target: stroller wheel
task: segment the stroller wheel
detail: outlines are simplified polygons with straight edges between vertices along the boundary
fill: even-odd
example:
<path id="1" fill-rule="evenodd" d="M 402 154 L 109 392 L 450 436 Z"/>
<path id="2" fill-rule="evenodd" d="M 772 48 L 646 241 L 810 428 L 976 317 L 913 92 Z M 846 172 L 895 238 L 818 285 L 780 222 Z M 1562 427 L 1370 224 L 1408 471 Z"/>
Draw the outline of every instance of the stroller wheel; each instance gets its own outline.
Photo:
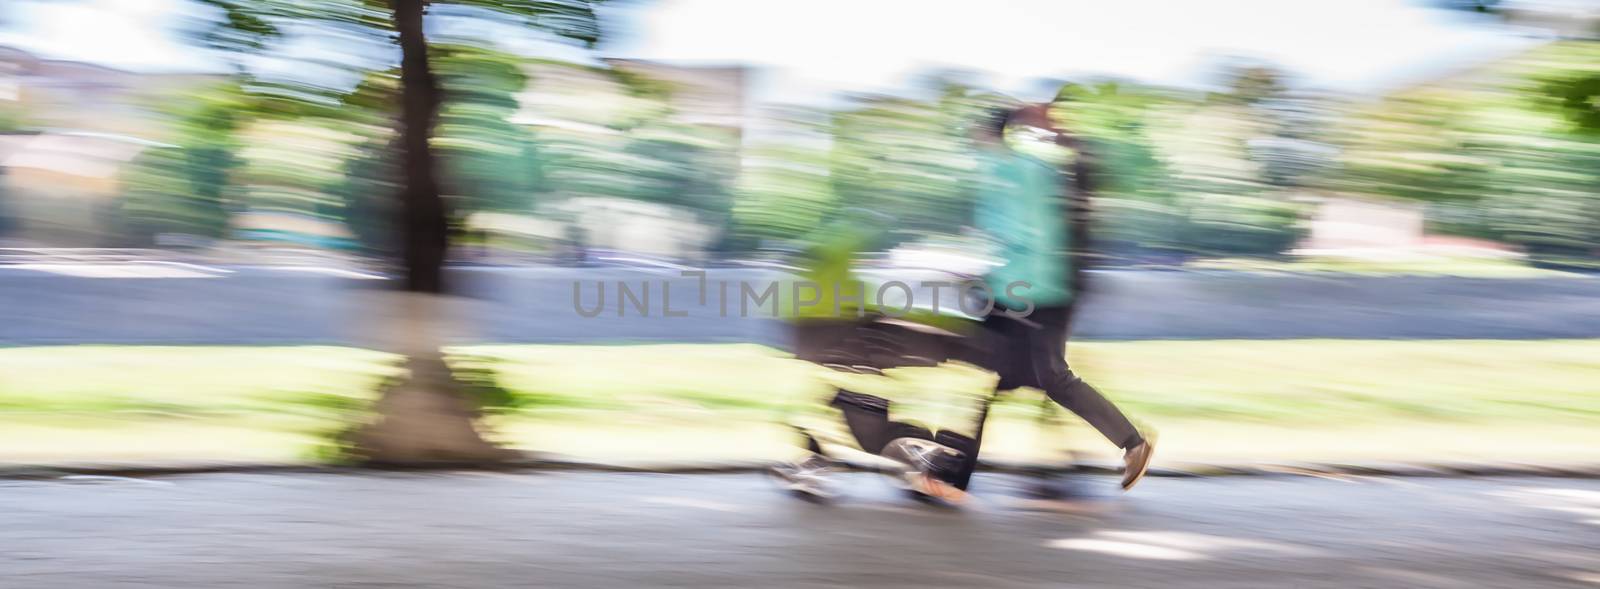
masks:
<path id="1" fill-rule="evenodd" d="M 899 438 L 890 442 L 881 453 L 883 457 L 893 460 L 904 467 L 895 475 L 904 489 L 919 501 L 950 505 L 956 505 L 965 502 L 968 496 L 963 490 L 945 480 L 952 469 L 958 469 L 964 455 L 957 451 L 929 440 L 917 438 Z"/>
<path id="2" fill-rule="evenodd" d="M 837 496 L 833 483 L 828 477 L 833 468 L 827 459 L 816 454 L 802 461 L 768 466 L 767 473 L 788 493 L 800 499 L 818 503 L 829 502 Z"/>

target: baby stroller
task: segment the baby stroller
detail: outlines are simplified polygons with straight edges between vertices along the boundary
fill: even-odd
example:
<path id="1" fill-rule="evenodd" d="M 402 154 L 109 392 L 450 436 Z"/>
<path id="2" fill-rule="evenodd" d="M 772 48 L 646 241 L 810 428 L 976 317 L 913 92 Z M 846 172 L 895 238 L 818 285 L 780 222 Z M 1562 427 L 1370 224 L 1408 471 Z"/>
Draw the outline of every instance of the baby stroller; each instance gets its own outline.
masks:
<path id="1" fill-rule="evenodd" d="M 785 310 L 794 356 L 818 367 L 818 377 L 827 387 L 818 411 L 789 420 L 807 453 L 803 459 L 774 467 L 772 472 L 791 492 L 809 499 L 827 499 L 835 495 L 826 475 L 843 464 L 891 475 L 914 499 L 959 504 L 977 465 L 979 444 L 994 396 L 995 376 L 984 368 L 990 354 L 980 318 L 962 313 L 960 304 L 946 303 L 947 309 L 915 304 L 917 300 L 879 301 L 886 289 L 873 289 L 854 267 L 858 254 L 881 242 L 883 218 L 859 212 L 820 230 L 800 257 L 798 279 L 817 290 L 817 304 Z"/>

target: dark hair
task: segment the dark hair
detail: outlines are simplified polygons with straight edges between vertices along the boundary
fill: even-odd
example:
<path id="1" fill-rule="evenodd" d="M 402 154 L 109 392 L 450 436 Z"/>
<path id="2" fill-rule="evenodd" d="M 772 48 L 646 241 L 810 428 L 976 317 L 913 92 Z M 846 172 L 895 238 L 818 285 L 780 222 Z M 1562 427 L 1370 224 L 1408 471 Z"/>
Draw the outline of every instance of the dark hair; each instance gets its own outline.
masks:
<path id="1" fill-rule="evenodd" d="M 988 109 L 976 127 L 986 133 L 1004 137 L 1006 128 L 1019 113 L 1019 109 L 1001 106 Z"/>

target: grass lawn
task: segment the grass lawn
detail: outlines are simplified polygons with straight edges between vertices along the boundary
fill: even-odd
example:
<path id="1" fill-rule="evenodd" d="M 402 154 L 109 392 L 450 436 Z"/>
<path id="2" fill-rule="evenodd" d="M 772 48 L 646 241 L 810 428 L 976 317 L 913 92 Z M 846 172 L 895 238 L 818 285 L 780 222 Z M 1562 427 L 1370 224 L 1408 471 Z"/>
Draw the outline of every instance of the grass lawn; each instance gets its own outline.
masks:
<path id="1" fill-rule="evenodd" d="M 1308 257 L 1281 261 L 1246 258 L 1216 258 L 1196 260 L 1188 263 L 1187 267 L 1199 269 L 1230 270 L 1269 273 L 1331 273 L 1376 276 L 1452 276 L 1472 278 L 1504 278 L 1513 279 L 1582 276 L 1574 273 L 1536 267 L 1516 259 L 1470 258 L 1454 258 L 1440 257 L 1394 260 L 1368 260 L 1327 257 Z"/>
<path id="2" fill-rule="evenodd" d="M 1072 365 L 1142 423 L 1158 432 L 1165 461 L 1592 461 L 1600 440 L 1600 340 L 1448 341 L 1291 340 L 1287 341 L 1166 341 L 1074 343 Z M 217 460 L 309 460 L 325 447 L 326 433 L 357 417 L 383 378 L 394 372 L 394 357 L 371 351 L 326 347 L 174 347 L 74 346 L 0 349 L 0 463 Z M 489 345 L 451 349 L 459 366 L 492 373 L 508 404 L 487 420 L 497 438 L 512 446 L 612 461 L 771 459 L 793 452 L 791 435 L 781 420 L 809 409 L 827 389 L 816 382 L 814 368 L 756 345 L 551 346 Z M 1025 392 L 994 411 L 986 445 L 988 456 L 1016 460 L 1053 459 L 1064 447 L 1109 454 L 1110 448 L 1082 424 L 1059 414 L 1041 427 L 1038 394 Z M 935 387 L 944 373 L 925 369 L 899 375 Z"/>
<path id="3" fill-rule="evenodd" d="M 391 355 L 342 347 L 240 347 L 60 346 L 0 349 L 0 462 L 240 461 L 275 462 L 308 460 L 325 450 L 327 434 L 363 410 L 374 399 L 377 385 L 396 371 Z"/>

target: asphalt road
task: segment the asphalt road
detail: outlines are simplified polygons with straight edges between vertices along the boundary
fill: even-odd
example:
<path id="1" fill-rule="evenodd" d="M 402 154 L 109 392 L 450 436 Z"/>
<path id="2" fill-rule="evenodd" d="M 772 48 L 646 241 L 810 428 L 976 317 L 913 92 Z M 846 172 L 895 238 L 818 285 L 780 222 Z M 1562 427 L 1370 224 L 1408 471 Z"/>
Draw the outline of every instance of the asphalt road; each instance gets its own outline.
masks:
<path id="1" fill-rule="evenodd" d="M 1077 326 L 1077 337 L 1105 339 L 1454 338 L 1532 339 L 1600 337 L 1600 277 L 1509 279 L 1326 276 L 1180 272 L 1118 271 L 1099 273 Z M 235 344 L 360 343 L 363 319 L 371 309 L 362 295 L 385 284 L 346 272 L 284 267 L 188 268 L 152 267 L 153 277 L 113 268 L 109 278 L 81 268 L 28 269 L 0 268 L 0 345 L 95 343 Z M 739 284 L 761 291 L 777 273 L 750 269 L 710 270 L 705 304 L 700 304 L 698 279 L 678 277 L 678 270 L 535 268 L 457 269 L 457 281 L 472 298 L 458 334 L 463 341 L 566 343 L 663 341 L 782 343 L 784 328 L 753 307 L 741 317 Z M 639 295 L 649 284 L 648 317 L 631 306 L 619 317 L 618 283 Z M 583 308 L 591 310 L 601 282 L 606 284 L 605 305 L 595 317 L 584 317 L 574 306 L 575 285 Z M 664 317 L 663 282 L 671 282 L 671 309 L 687 316 Z M 729 283 L 726 312 L 718 301 L 721 282 Z M 945 288 L 944 306 L 954 293 Z"/>
<path id="2" fill-rule="evenodd" d="M 756 475 L 667 475 L 568 473 L 188 475 L 145 480 L 90 477 L 47 481 L 0 481 L 0 587 L 794 587 L 1072 587 L 1593 587 L 1600 584 L 1600 481 L 1564 479 L 1337 479 L 1252 477 L 1150 480 L 1128 496 L 1111 495 L 1109 478 L 1092 480 L 1089 500 L 1044 504 L 1021 497 L 1018 478 L 990 474 L 977 479 L 977 502 L 960 511 L 942 510 L 904 501 L 874 475 L 851 475 L 843 481 L 849 494 L 834 505 L 813 505 L 781 495 Z"/>

